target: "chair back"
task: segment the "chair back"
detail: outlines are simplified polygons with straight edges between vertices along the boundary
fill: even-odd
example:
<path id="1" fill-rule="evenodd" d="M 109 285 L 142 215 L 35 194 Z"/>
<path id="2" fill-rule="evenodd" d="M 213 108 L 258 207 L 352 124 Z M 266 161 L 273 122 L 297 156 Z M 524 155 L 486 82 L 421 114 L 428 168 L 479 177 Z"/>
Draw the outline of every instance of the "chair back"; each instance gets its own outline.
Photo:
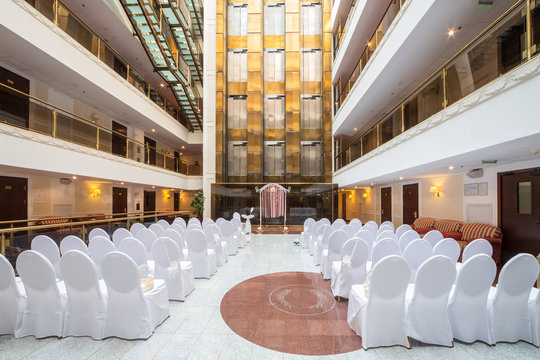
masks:
<path id="1" fill-rule="evenodd" d="M 395 228 L 393 223 L 392 222 L 387 220 L 387 221 L 382 222 L 380 226 L 381 227 L 388 227 L 392 229 L 390 230 L 394 231 Z"/>
<path id="2" fill-rule="evenodd" d="M 186 229 L 186 225 L 187 225 L 185 220 L 181 217 L 177 217 L 173 222 L 173 224 L 177 224 L 181 226 L 185 229 Z"/>
<path id="3" fill-rule="evenodd" d="M 187 233 L 189 233 L 191 230 L 196 229 L 202 230 L 202 225 L 196 222 L 191 222 L 187 225 L 186 232 Z"/>
<path id="4" fill-rule="evenodd" d="M 345 231 L 348 234 L 349 238 L 352 238 L 356 232 L 356 230 L 352 225 L 348 224 L 344 226 L 339 230 Z"/>
<path id="5" fill-rule="evenodd" d="M 339 260 L 341 250 L 346 241 L 350 239 L 349 235 L 344 230 L 338 230 L 331 233 L 328 239 L 328 260 L 331 265 L 333 261 Z"/>
<path id="6" fill-rule="evenodd" d="M 159 237 L 154 243 L 151 251 L 155 262 L 156 268 L 156 272 L 158 272 L 158 266 L 162 268 L 162 270 L 169 268 L 172 262 L 178 262 L 182 260 L 183 256 L 182 252 L 178 246 L 175 241 L 167 237 Z"/>
<path id="7" fill-rule="evenodd" d="M 161 227 L 165 230 L 167 230 L 170 225 L 165 219 L 161 219 L 157 221 L 157 224 L 161 225 Z"/>
<path id="8" fill-rule="evenodd" d="M 0 320 L 0 334 L 14 334 L 17 324 L 18 305 L 20 294 L 15 281 L 15 274 L 11 263 L 0 253 Z"/>
<path id="9" fill-rule="evenodd" d="M 411 226 L 407 224 L 403 224 L 397 228 L 395 232 L 399 240 L 401 237 L 406 231 L 411 230 L 412 230 Z"/>
<path id="10" fill-rule="evenodd" d="M 208 242 L 207 238 L 205 234 L 202 230 L 198 229 L 193 229 L 188 232 L 187 241 L 188 249 L 190 257 L 194 254 L 205 254 L 208 249 Z"/>
<path id="11" fill-rule="evenodd" d="M 186 230 L 186 228 L 181 225 L 177 223 L 172 223 L 174 224 L 170 225 L 169 229 L 172 229 L 176 231 L 182 236 L 182 240 L 186 239 L 185 238 Z M 184 248 L 187 246 L 184 240 L 184 245 L 181 247 Z"/>
<path id="12" fill-rule="evenodd" d="M 238 212 L 234 212 L 233 215 L 233 219 L 237 219 L 240 220 L 241 218 L 239 213 Z"/>
<path id="13" fill-rule="evenodd" d="M 315 220 L 312 218 L 307 218 L 304 222 L 304 231 L 310 231 L 311 226 L 314 224 L 315 224 Z"/>
<path id="14" fill-rule="evenodd" d="M 425 240 L 421 239 L 417 239 L 408 244 L 403 253 L 403 257 L 407 262 L 411 270 L 411 283 L 415 283 L 415 278 L 416 272 L 420 265 L 432 256 L 432 249 L 430 244 Z"/>
<path id="15" fill-rule="evenodd" d="M 208 246 L 211 248 L 216 249 L 218 246 L 217 242 L 218 243 L 217 239 L 218 235 L 216 234 L 215 233 L 217 228 L 219 232 L 219 229 L 219 228 L 213 224 L 211 224 L 207 226 L 202 229 L 205 234 L 208 242 Z M 210 226 L 210 225 L 214 225 L 215 226 Z"/>
<path id="16" fill-rule="evenodd" d="M 172 224 L 171 227 L 165 231 L 162 237 L 166 237 L 172 239 L 177 245 L 180 249 L 186 249 L 187 247 L 182 236 L 176 229 L 172 227 Z M 182 255 L 181 259 L 184 260 Z"/>
<path id="17" fill-rule="evenodd" d="M 375 242 L 377 235 L 378 228 L 376 224 L 377 223 L 372 223 L 368 222 L 360 229 L 363 230 L 368 231 L 372 234 L 373 238 L 374 243 Z"/>
<path id="18" fill-rule="evenodd" d="M 398 239 L 396 235 L 393 231 L 388 228 L 384 228 L 384 227 L 379 229 L 376 238 L 376 242 L 382 240 L 380 239 L 388 238 L 393 239 L 397 244 L 398 240 Z"/>
<path id="19" fill-rule="evenodd" d="M 108 233 L 104 230 L 101 228 L 97 227 L 95 228 L 94 228 L 89 232 L 88 239 L 91 239 L 96 236 L 102 236 L 107 238 L 110 239 L 110 237 Z"/>
<path id="20" fill-rule="evenodd" d="M 338 230 L 342 228 L 342 227 L 346 225 L 346 223 L 343 219 L 339 218 L 338 218 L 331 225 L 334 230 Z"/>
<path id="21" fill-rule="evenodd" d="M 375 221 L 371 220 L 367 222 L 366 222 L 364 226 L 369 226 L 375 228 L 375 230 L 378 230 L 379 226 L 378 225 Z"/>
<path id="22" fill-rule="evenodd" d="M 365 266 L 370 257 L 369 248 L 368 244 L 361 238 L 353 238 L 356 239 L 355 244 L 351 257 L 351 265 L 353 268 L 364 267 L 365 269 Z M 356 282 L 359 283 L 364 283 L 362 282 Z"/>
<path id="23" fill-rule="evenodd" d="M 351 257 L 358 238 L 351 238 L 344 243 L 341 249 L 340 254 L 343 260 L 346 257 L 350 258 Z"/>
<path id="24" fill-rule="evenodd" d="M 457 241 L 451 238 L 447 238 L 438 242 L 433 248 L 433 255 L 442 255 L 447 257 L 451 259 L 454 263 L 457 263 L 461 250 L 459 245 Z"/>
<path id="25" fill-rule="evenodd" d="M 197 223 L 195 224 L 201 225 L 201 223 L 199 219 L 195 217 L 191 217 L 188 221 L 188 225 L 192 223 Z"/>
<path id="26" fill-rule="evenodd" d="M 154 242 L 156 241 L 158 237 L 156 233 L 150 229 L 145 228 L 138 231 L 137 235 L 135 238 L 139 240 L 145 247 L 147 252 L 150 253 Z M 165 232 L 164 230 L 163 233 L 159 236 L 164 236 Z"/>
<path id="27" fill-rule="evenodd" d="M 67 252 L 71 250 L 77 250 L 82 252 L 86 254 L 87 255 L 89 254 L 88 249 L 88 248 L 84 242 L 79 237 L 72 235 L 68 235 L 61 241 L 60 245 L 60 249 L 62 256 Z"/>
<path id="28" fill-rule="evenodd" d="M 148 229 L 154 232 L 156 236 L 157 237 L 158 237 L 162 236 L 165 230 L 165 228 L 159 224 L 158 223 L 154 223 L 149 226 Z"/>
<path id="29" fill-rule="evenodd" d="M 128 256 L 134 261 L 138 268 L 141 279 L 147 277 L 149 273 L 148 269 L 147 258 L 147 253 L 145 245 L 140 241 L 135 238 L 125 238 L 120 244 L 118 250 Z M 102 274 L 104 277 L 103 270 L 103 261 L 102 264 Z"/>
<path id="30" fill-rule="evenodd" d="M 371 256 L 372 262 L 372 269 L 382 258 L 392 255 L 401 255 L 400 251 L 399 246 L 395 240 L 385 238 L 374 244 L 372 250 Z"/>
<path id="31" fill-rule="evenodd" d="M 447 257 L 442 255 L 437 255 L 431 257 L 421 264 L 417 270 L 416 278 L 412 301 L 415 305 L 425 309 L 433 308 L 433 300 L 438 302 L 437 309 L 446 312 L 446 308 L 450 291 L 456 279 L 456 270 L 455 263 Z"/>
<path id="32" fill-rule="evenodd" d="M 476 239 L 470 242 L 465 248 L 463 252 L 462 259 L 462 263 L 466 262 L 470 258 L 475 255 L 480 254 L 485 254 L 489 256 L 492 256 L 493 251 L 491 243 L 489 241 L 479 238 L 481 239 Z"/>
<path id="33" fill-rule="evenodd" d="M 214 224 L 214 221 L 210 218 L 204 218 L 202 222 L 202 227 L 203 229 L 210 224 Z"/>
<path id="34" fill-rule="evenodd" d="M 117 251 L 116 247 L 113 242 L 106 238 L 102 236 L 96 236 L 90 240 L 88 248 L 90 258 L 94 261 L 99 270 L 101 268 L 101 264 L 103 259 L 108 252 Z"/>
<path id="35" fill-rule="evenodd" d="M 355 232 L 356 233 L 361 230 L 362 226 L 362 222 L 359 219 L 355 218 L 349 222 L 349 226 L 350 225 L 354 228 Z"/>
<path id="36" fill-rule="evenodd" d="M 420 239 L 420 235 L 415 231 L 413 230 L 409 230 L 404 233 L 403 233 L 399 239 L 399 243 L 401 244 L 403 240 L 404 247 L 402 249 L 403 252 L 405 248 L 410 242 L 412 242 L 413 240 Z"/>
<path id="37" fill-rule="evenodd" d="M 62 275 L 59 266 L 60 256 L 60 252 L 58 246 L 54 240 L 49 237 L 45 235 L 39 235 L 34 237 L 31 243 L 31 250 L 37 251 L 48 259 L 52 265 L 55 271 L 56 276 L 58 279 L 62 279 Z"/>
<path id="38" fill-rule="evenodd" d="M 323 219 L 318 220 L 324 224 L 328 225 L 332 225 L 331 224 L 330 220 L 326 218 L 321 218 Z"/>
<path id="39" fill-rule="evenodd" d="M 368 246 L 369 249 L 368 254 L 368 260 L 371 259 L 371 252 L 373 247 L 374 241 L 375 240 L 372 232 L 363 229 L 363 228 L 358 232 L 354 235 L 354 236 L 361 239 L 365 241 L 365 242 Z"/>
<path id="40" fill-rule="evenodd" d="M 425 234 L 423 238 L 425 240 L 429 242 L 432 247 L 432 248 L 440 241 L 444 239 L 444 237 L 442 233 L 440 231 L 436 230 L 431 230 Z"/>
<path id="41" fill-rule="evenodd" d="M 137 223 L 132 224 L 129 230 L 134 237 L 137 237 L 137 233 L 142 229 L 147 229 L 145 225 L 141 223 L 137 222 Z"/>
<path id="42" fill-rule="evenodd" d="M 336 231 L 332 226 L 324 226 L 324 231 L 322 234 L 319 250 L 321 253 L 322 251 L 322 250 L 327 248 L 330 236 L 330 235 Z"/>
<path id="43" fill-rule="evenodd" d="M 216 220 L 216 225 L 218 225 L 218 226 L 225 221 L 227 221 L 223 218 L 221 217 L 217 219 Z"/>
<path id="44" fill-rule="evenodd" d="M 394 319 L 390 322 L 400 322 L 400 318 L 404 318 L 405 308 L 404 304 L 405 298 L 405 292 L 409 283 L 410 271 L 407 263 L 400 255 L 391 255 L 383 258 L 373 267 L 370 276 L 370 288 L 367 306 L 367 320 L 372 323 L 385 320 L 391 314 L 398 314 L 397 320 L 393 315 Z M 381 315 L 382 316 L 370 316 L 371 311 Z M 370 323 L 366 326 L 370 327 Z"/>
<path id="45" fill-rule="evenodd" d="M 119 228 L 115 230 L 112 237 L 114 245 L 118 248 L 123 239 L 129 237 L 133 237 L 133 235 L 127 229 L 121 228 Z"/>

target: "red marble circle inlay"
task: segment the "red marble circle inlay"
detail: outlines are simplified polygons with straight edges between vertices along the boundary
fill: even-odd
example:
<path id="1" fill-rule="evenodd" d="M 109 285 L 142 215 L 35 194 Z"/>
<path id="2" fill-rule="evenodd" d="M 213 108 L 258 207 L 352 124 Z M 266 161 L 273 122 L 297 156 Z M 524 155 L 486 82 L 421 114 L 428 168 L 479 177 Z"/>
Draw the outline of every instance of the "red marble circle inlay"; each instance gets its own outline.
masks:
<path id="1" fill-rule="evenodd" d="M 346 322 L 348 302 L 336 302 L 331 294 L 330 281 L 323 280 L 321 274 L 302 272 L 283 272 L 254 277 L 238 284 L 226 293 L 221 303 L 221 314 L 228 326 L 240 336 L 260 346 L 283 352 L 308 355 L 329 355 L 349 352 L 361 348 L 361 338 L 352 331 Z"/>

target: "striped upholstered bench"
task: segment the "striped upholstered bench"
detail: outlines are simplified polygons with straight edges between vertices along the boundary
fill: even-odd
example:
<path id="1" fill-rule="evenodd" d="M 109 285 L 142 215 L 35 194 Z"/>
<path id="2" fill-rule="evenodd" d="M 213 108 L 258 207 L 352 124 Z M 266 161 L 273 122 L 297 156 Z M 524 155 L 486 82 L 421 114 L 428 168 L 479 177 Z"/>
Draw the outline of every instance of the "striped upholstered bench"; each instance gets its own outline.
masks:
<path id="1" fill-rule="evenodd" d="M 486 224 L 474 223 L 467 223 L 463 224 L 460 230 L 462 234 L 461 240 L 465 243 L 465 245 L 476 239 L 481 238 L 487 240 L 491 243 L 493 250 L 492 256 L 496 263 L 496 264 L 500 264 L 500 257 L 501 253 L 502 241 L 503 236 L 500 228 L 490 225 Z"/>
<path id="2" fill-rule="evenodd" d="M 444 219 L 440 220 L 436 220 L 433 226 L 435 230 L 440 231 L 445 238 L 452 238 L 458 241 L 462 239 L 462 234 L 460 230 L 463 224 L 460 221 L 448 219 Z"/>
<path id="3" fill-rule="evenodd" d="M 422 217 L 414 220 L 412 227 L 418 234 L 423 235 L 430 231 L 436 229 L 432 226 L 434 226 L 436 220 L 434 218 L 426 217 Z"/>

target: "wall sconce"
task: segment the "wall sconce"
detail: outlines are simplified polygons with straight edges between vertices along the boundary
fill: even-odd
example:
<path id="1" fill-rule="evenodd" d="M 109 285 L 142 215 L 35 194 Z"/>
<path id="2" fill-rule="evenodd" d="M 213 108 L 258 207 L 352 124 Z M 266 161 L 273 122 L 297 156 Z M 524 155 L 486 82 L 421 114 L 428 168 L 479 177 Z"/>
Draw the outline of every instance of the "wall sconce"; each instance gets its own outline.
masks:
<path id="1" fill-rule="evenodd" d="M 429 190 L 429 192 L 433 193 L 433 197 L 436 198 L 436 197 L 440 197 L 440 190 L 439 186 L 431 186 Z"/>
<path id="2" fill-rule="evenodd" d="M 364 192 L 362 195 L 362 197 L 367 199 L 369 196 L 367 192 Z"/>
<path id="3" fill-rule="evenodd" d="M 101 190 L 98 188 L 92 188 L 89 195 L 90 197 L 96 199 L 100 197 L 101 195 Z"/>

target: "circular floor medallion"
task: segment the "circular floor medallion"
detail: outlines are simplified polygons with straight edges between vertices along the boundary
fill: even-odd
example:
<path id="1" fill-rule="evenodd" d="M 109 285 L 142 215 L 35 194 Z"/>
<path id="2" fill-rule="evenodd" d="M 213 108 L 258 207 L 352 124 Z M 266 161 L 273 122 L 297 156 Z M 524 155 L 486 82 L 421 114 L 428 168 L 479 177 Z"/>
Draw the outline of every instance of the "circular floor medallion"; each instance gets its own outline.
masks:
<path id="1" fill-rule="evenodd" d="M 336 302 L 330 288 L 330 281 L 322 279 L 321 274 L 302 272 L 281 272 L 254 277 L 238 284 L 226 293 L 221 302 L 221 313 L 224 320 L 232 330 L 240 336 L 260 346 L 283 352 L 308 355 L 329 355 L 349 352 L 361 348 L 361 338 L 352 331 L 346 322 L 348 302 Z"/>

